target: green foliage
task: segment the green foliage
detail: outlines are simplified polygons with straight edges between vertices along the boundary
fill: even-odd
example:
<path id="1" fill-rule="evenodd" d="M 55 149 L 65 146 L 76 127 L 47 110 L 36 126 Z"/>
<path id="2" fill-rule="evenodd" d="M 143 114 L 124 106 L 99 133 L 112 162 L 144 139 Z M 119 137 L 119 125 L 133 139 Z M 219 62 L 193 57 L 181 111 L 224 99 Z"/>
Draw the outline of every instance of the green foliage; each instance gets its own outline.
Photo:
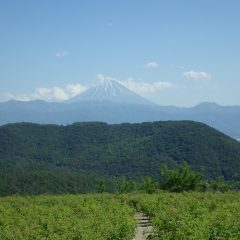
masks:
<path id="1" fill-rule="evenodd" d="M 66 195 L 53 196 L 47 195 L 19 197 L 0 197 L 0 239 L 4 240 L 11 239 L 33 239 L 40 240 L 44 239 L 63 240 L 71 239 L 72 240 L 80 239 L 85 240 L 132 240 L 135 233 L 136 222 L 134 218 L 135 210 L 145 212 L 150 218 L 153 225 L 153 234 L 151 239 L 173 240 L 177 239 L 190 240 L 236 240 L 240 239 L 240 192 L 216 193 L 204 192 L 206 193 L 198 193 L 194 192 L 188 193 L 177 193 L 160 192 L 151 194 L 135 193 L 109 195 L 111 194 Z"/>
<path id="2" fill-rule="evenodd" d="M 215 191 L 225 192 L 233 190 L 234 188 L 237 184 L 237 182 L 231 181 L 226 182 L 223 177 L 222 175 L 221 177 L 219 177 L 209 182 L 209 186 L 208 186 L 210 190 Z"/>
<path id="3" fill-rule="evenodd" d="M 130 179 L 127 183 L 127 192 L 133 192 L 137 190 L 137 185 L 135 181 L 131 180 Z"/>
<path id="4" fill-rule="evenodd" d="M 127 192 L 127 182 L 125 177 L 124 176 L 120 178 L 119 178 L 116 183 L 117 191 L 118 193 L 122 193 Z"/>
<path id="5" fill-rule="evenodd" d="M 144 194 L 131 195 L 128 199 L 130 205 L 137 206 L 139 210 L 144 212 L 151 217 L 154 233 L 151 239 L 158 240 L 173 240 L 177 239 L 192 240 L 236 240 L 240 239 L 240 192 L 221 194 L 223 193 L 165 193 L 153 194 L 152 195 Z"/>
<path id="6" fill-rule="evenodd" d="M 152 176 L 155 180 L 159 175 L 159 169 L 166 165 L 170 168 L 174 168 L 180 165 L 184 160 L 188 162 L 191 169 L 198 171 L 204 165 L 206 177 L 210 180 L 222 175 L 229 181 L 233 175 L 240 172 L 240 143 L 203 124 L 189 121 L 168 121 L 166 122 L 158 122 L 135 124 L 125 124 L 111 125 L 93 122 L 85 123 L 76 123 L 68 126 L 42 125 L 26 123 L 11 124 L 0 127 L 0 195 L 25 194 L 35 194 L 52 193 L 56 194 L 69 193 L 83 193 L 96 191 L 100 180 L 103 179 L 105 183 L 105 190 L 113 192 L 114 188 L 112 182 L 124 175 L 127 180 L 141 181 L 142 176 Z M 119 189 L 121 193 L 127 189 Z"/>
<path id="7" fill-rule="evenodd" d="M 202 186 L 202 175 L 199 173 L 190 170 L 190 169 L 186 162 L 179 167 L 179 169 L 168 169 L 166 166 L 162 168 L 161 173 L 160 187 L 161 189 L 173 192 L 192 191 L 194 191 L 198 189 Z"/>
<path id="8" fill-rule="evenodd" d="M 127 180 L 125 176 L 118 178 L 116 182 L 116 192 L 119 193 L 126 193 L 135 191 L 137 187 L 136 182 L 132 180 Z"/>
<path id="9" fill-rule="evenodd" d="M 105 185 L 103 180 L 102 179 L 99 183 L 98 190 L 97 189 L 98 193 L 102 193 L 105 192 Z"/>
<path id="10" fill-rule="evenodd" d="M 26 197 L 14 197 L 0 198 L 0 240 L 15 239 L 30 239 L 41 240 L 45 239 L 62 240 L 66 240 L 70 239 L 75 240 L 79 239 L 84 240 L 132 240 L 135 230 L 135 221 L 133 216 L 134 212 L 125 202 L 111 195 L 101 194 L 103 195 L 84 195 L 48 196 Z"/>
<path id="11" fill-rule="evenodd" d="M 142 180 L 141 189 L 147 193 L 150 194 L 151 194 L 157 191 L 158 186 L 157 182 L 153 180 L 150 176 L 146 176 L 142 178 Z"/>

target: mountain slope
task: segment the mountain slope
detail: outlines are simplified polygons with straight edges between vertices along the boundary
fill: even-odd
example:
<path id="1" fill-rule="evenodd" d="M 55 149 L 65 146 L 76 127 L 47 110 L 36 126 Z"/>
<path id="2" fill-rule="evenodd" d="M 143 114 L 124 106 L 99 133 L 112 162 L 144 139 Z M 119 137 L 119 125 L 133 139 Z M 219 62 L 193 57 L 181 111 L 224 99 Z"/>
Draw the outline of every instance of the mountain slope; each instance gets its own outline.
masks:
<path id="1" fill-rule="evenodd" d="M 160 122 L 136 124 L 130 124 L 108 125 L 104 123 L 78 123 L 67 126 L 24 124 L 11 124 L 0 127 L 0 194 L 5 195 L 13 193 L 72 192 L 80 192 L 93 190 L 95 180 L 102 177 L 111 178 L 124 175 L 131 179 L 138 179 L 142 176 L 147 175 L 158 176 L 160 168 L 165 164 L 174 167 L 186 160 L 193 169 L 199 170 L 203 166 L 209 179 L 223 174 L 228 180 L 234 174 L 240 172 L 240 143 L 203 124 L 188 121 L 172 122 L 167 122 Z"/>
<path id="2" fill-rule="evenodd" d="M 129 104 L 137 104 L 150 105 L 154 105 L 153 103 L 133 92 L 118 82 L 114 80 L 105 80 L 100 84 L 98 85 L 88 89 L 79 95 L 69 100 L 68 101 L 68 102 L 89 101 L 109 101 L 114 103 Z"/>

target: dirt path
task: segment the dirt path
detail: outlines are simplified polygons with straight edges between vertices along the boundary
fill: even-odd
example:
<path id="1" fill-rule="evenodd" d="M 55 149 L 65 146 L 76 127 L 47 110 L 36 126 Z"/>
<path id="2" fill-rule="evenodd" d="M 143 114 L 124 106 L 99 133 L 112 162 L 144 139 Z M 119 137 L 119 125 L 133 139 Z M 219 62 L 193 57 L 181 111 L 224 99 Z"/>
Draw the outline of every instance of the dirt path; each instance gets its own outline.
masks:
<path id="1" fill-rule="evenodd" d="M 142 213 L 137 213 L 136 215 L 137 223 L 136 234 L 134 239 L 132 240 L 146 240 L 149 235 L 151 235 L 152 231 L 152 226 L 148 217 Z"/>

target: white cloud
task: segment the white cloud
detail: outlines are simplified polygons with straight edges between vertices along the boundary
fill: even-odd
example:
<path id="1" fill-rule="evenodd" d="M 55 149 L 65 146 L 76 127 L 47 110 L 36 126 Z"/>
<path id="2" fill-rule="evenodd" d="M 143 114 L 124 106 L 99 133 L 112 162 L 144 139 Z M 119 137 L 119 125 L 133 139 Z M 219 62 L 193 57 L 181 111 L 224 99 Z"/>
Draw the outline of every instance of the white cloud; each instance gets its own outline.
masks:
<path id="1" fill-rule="evenodd" d="M 157 93 L 158 91 L 169 88 L 173 88 L 174 86 L 173 84 L 169 82 L 165 82 L 161 81 L 151 83 L 141 82 L 139 82 L 135 81 L 131 78 L 126 79 L 128 80 L 118 81 L 126 87 L 140 95 L 146 96 Z"/>
<path id="2" fill-rule="evenodd" d="M 194 80 L 203 79 L 211 79 L 211 75 L 209 73 L 202 71 L 198 72 L 191 70 L 189 71 L 185 71 L 183 74 L 183 76 L 189 79 L 196 79 Z"/>
<path id="3" fill-rule="evenodd" d="M 106 76 L 102 74 L 97 74 L 96 76 L 99 83 L 103 83 L 108 80 L 113 80 L 118 81 L 118 80 L 110 76 Z"/>
<path id="4" fill-rule="evenodd" d="M 57 87 L 48 88 L 44 87 L 36 88 L 34 92 L 29 94 L 14 94 L 10 93 L 0 94 L 0 102 L 11 100 L 25 101 L 38 100 L 42 100 L 50 102 L 59 102 L 67 100 L 85 91 L 88 87 L 81 84 L 70 84 L 63 87 Z M 177 86 L 169 82 L 160 81 L 151 83 L 142 82 L 136 81 L 132 78 L 129 78 L 125 80 L 119 80 L 110 76 L 106 76 L 102 74 L 99 74 L 95 77 L 101 82 L 108 80 L 113 80 L 117 81 L 126 87 L 140 95 L 146 96 L 157 93 L 163 89 L 172 88 Z"/>
<path id="5" fill-rule="evenodd" d="M 67 100 L 79 94 L 87 89 L 87 87 L 83 85 L 79 84 L 69 84 L 63 88 L 59 87 L 47 88 L 37 88 L 35 93 L 31 95 L 30 99 L 41 99 L 47 101 L 62 101 Z"/>
<path id="6" fill-rule="evenodd" d="M 154 62 L 149 62 L 142 66 L 145 68 L 158 68 L 159 66 L 159 64 L 158 63 L 153 61 Z"/>
<path id="7" fill-rule="evenodd" d="M 58 58 L 63 58 L 67 56 L 68 55 L 68 51 L 59 51 L 55 53 L 55 56 Z"/>
<path id="8" fill-rule="evenodd" d="M 87 89 L 87 87 L 83 85 L 79 84 L 69 84 L 62 88 L 61 87 L 43 88 L 45 87 L 37 88 L 36 88 L 35 92 L 30 94 L 14 94 L 10 93 L 4 94 L 0 98 L 0 100 L 4 101 L 11 100 L 25 101 L 38 100 L 36 99 L 52 102 L 59 102 L 70 99 L 71 98 L 79 94 Z"/>
<path id="9" fill-rule="evenodd" d="M 68 99 L 69 98 L 67 93 L 66 93 L 65 89 L 58 87 L 55 87 L 51 88 L 37 88 L 35 93 L 30 96 L 30 97 L 32 100 L 37 99 L 41 99 L 47 101 L 63 101 Z"/>
<path id="10" fill-rule="evenodd" d="M 159 91 L 164 89 L 176 87 L 175 85 L 169 82 L 160 81 L 151 83 L 142 82 L 136 81 L 132 78 L 128 78 L 125 80 L 119 80 L 110 76 L 106 76 L 102 74 L 97 74 L 96 76 L 100 83 L 101 83 L 107 80 L 114 80 L 118 82 L 139 95 L 146 96 L 157 93 Z"/>
<path id="11" fill-rule="evenodd" d="M 131 90 L 138 94 L 143 96 L 147 96 L 153 94 L 154 94 L 163 89 L 171 88 L 175 87 L 175 85 L 169 82 L 160 81 L 151 83 L 142 82 L 136 81 L 132 78 L 128 78 L 125 80 L 119 80 L 110 76 L 106 76 L 102 74 L 97 74 L 96 76 L 97 78 L 100 82 L 101 83 L 107 80 L 114 80 L 118 82 L 126 87 Z"/>
<path id="12" fill-rule="evenodd" d="M 24 94 L 19 94 L 5 93 L 1 93 L 0 96 L 0 102 L 3 102 L 11 100 L 24 101 L 28 101 L 30 100 L 28 95 Z"/>
<path id="13" fill-rule="evenodd" d="M 83 85 L 79 84 L 70 84 L 66 86 L 65 89 L 65 90 L 69 97 L 73 97 L 81 93 L 87 89 L 87 87 Z"/>

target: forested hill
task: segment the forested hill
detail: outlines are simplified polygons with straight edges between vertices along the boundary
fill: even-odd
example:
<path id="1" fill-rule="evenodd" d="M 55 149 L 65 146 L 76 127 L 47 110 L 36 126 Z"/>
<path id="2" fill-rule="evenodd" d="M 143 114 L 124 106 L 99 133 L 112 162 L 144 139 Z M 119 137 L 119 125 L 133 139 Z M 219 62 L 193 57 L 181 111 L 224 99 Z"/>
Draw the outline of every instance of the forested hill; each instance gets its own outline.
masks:
<path id="1" fill-rule="evenodd" d="M 240 173 L 240 143 L 204 124 L 190 121 L 167 121 L 136 124 L 125 124 L 111 125 L 96 122 L 76 123 L 68 126 L 46 125 L 41 125 L 26 123 L 11 124 L 0 127 L 0 194 L 5 195 L 15 193 L 39 193 L 48 192 L 52 193 L 71 192 L 82 192 L 92 190 L 96 187 L 96 182 L 101 178 L 108 178 L 116 176 L 125 176 L 131 179 L 139 179 L 145 175 L 157 176 L 161 167 L 166 164 L 172 168 L 185 161 L 195 170 L 204 169 L 207 177 L 211 178 L 222 175 L 229 179 L 236 173 Z"/>

